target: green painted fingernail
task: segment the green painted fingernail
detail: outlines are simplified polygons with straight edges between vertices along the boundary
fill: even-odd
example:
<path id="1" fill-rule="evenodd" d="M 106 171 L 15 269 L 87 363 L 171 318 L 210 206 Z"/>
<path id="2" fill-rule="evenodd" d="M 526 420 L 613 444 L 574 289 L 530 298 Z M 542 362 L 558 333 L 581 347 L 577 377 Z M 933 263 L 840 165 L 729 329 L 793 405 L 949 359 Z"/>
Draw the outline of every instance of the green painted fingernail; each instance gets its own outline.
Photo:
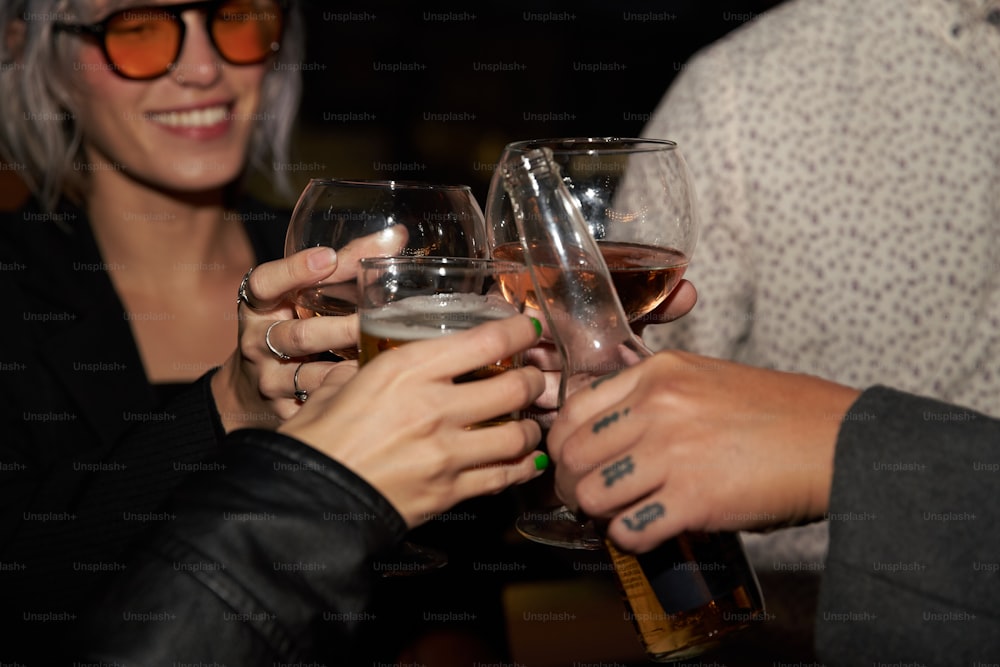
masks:
<path id="1" fill-rule="evenodd" d="M 540 453 L 539 455 L 535 457 L 534 462 L 535 468 L 540 471 L 544 470 L 548 467 L 550 463 L 550 459 L 548 455 L 544 453 Z"/>
<path id="2" fill-rule="evenodd" d="M 530 317 L 532 323 L 536 331 L 536 334 L 539 338 L 542 334 L 543 330 L 542 323 L 536 318 Z M 541 469 L 543 468 L 538 468 Z"/>

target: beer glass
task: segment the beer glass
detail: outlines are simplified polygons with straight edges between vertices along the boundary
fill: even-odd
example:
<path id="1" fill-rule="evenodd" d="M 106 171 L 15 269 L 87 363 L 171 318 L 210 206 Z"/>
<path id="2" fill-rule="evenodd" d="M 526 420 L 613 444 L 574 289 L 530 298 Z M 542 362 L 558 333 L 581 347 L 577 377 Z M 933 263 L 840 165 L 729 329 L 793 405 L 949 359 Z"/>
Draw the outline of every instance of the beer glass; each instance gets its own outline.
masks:
<path id="1" fill-rule="evenodd" d="M 286 235 L 285 256 L 310 247 L 329 246 L 338 252 L 338 268 L 329 281 L 300 290 L 292 296 L 298 318 L 345 315 L 355 313 L 356 277 L 360 258 L 377 256 L 438 256 L 483 257 L 487 255 L 484 216 L 469 187 L 409 181 L 378 180 L 312 179 L 303 191 L 294 209 Z M 354 359 L 358 351 L 353 348 L 330 351 L 345 359 Z"/>
<path id="2" fill-rule="evenodd" d="M 472 258 L 391 257 L 362 259 L 358 282 L 360 327 L 358 365 L 369 362 L 380 354 L 410 342 L 442 336 L 470 329 L 480 324 L 520 313 L 523 309 L 525 292 L 530 284 L 530 275 L 525 264 Z M 520 358 L 507 358 L 453 379 L 457 384 L 489 377 L 519 365 Z M 474 424 L 469 427 L 479 427 L 519 418 L 517 414 L 498 416 L 486 423 Z"/>
<path id="3" fill-rule="evenodd" d="M 468 330 L 483 323 L 512 316 L 522 312 L 526 294 L 532 282 L 527 267 L 523 263 L 496 261 L 480 258 L 440 257 L 379 257 L 361 259 L 357 298 L 360 327 L 358 363 L 363 366 L 381 354 L 406 344 Z M 437 550 L 407 541 L 402 552 L 378 565 L 384 576 L 403 576 L 440 567 L 447 562 L 447 556 Z M 455 383 L 472 382 L 498 374 L 521 365 L 520 355 L 505 359 L 501 359 L 454 379 Z M 468 429 L 488 427 L 521 418 L 517 411 L 468 425 Z"/>

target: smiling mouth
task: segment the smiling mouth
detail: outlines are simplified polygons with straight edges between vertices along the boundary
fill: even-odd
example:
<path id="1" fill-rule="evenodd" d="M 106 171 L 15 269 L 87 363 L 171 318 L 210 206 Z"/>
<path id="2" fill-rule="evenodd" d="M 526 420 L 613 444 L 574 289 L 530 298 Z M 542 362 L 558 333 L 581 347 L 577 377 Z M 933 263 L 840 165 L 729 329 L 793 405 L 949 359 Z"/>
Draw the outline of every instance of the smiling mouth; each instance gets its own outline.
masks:
<path id="1" fill-rule="evenodd" d="M 227 104 L 183 111 L 151 112 L 146 114 L 147 118 L 157 123 L 171 127 L 190 128 L 210 127 L 228 120 L 229 109 Z"/>

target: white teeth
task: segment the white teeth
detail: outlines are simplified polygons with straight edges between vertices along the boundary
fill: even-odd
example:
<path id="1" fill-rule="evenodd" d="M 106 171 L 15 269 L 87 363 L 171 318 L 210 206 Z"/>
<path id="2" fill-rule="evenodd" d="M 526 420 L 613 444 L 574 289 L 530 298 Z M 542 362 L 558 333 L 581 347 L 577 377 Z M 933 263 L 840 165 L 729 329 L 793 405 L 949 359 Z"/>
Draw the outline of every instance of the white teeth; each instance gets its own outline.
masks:
<path id="1" fill-rule="evenodd" d="M 174 111 L 162 113 L 151 113 L 147 116 L 154 121 L 161 124 L 174 127 L 202 127 L 215 125 L 225 120 L 227 116 L 227 108 L 224 104 L 219 106 L 186 111 Z"/>

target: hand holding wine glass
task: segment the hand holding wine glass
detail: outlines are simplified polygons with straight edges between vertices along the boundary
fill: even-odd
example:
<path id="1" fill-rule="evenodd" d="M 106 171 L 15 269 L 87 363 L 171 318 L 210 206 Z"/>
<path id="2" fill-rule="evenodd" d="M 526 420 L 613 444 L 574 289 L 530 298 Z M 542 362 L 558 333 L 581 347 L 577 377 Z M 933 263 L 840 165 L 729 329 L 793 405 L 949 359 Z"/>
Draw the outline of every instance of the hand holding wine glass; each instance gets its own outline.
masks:
<path id="1" fill-rule="evenodd" d="M 228 432 L 238 428 L 273 428 L 296 413 L 302 404 L 293 391 L 299 388 L 310 389 L 320 385 L 335 364 L 327 362 L 310 363 L 299 370 L 299 363 L 334 346 L 356 346 L 357 326 L 355 319 L 301 321 L 296 318 L 288 294 L 327 278 L 337 270 L 337 255 L 328 249 L 311 248 L 284 258 L 260 264 L 247 273 L 240 291 L 238 307 L 239 339 L 236 349 L 212 377 L 210 386 L 222 426 Z"/>
<path id="2" fill-rule="evenodd" d="M 312 179 L 305 188 L 294 209 L 286 237 L 285 252 L 287 256 L 309 247 L 329 246 L 338 252 L 338 269 L 328 280 L 297 291 L 293 297 L 298 317 L 304 319 L 316 316 L 352 314 L 356 309 L 356 279 L 360 259 L 367 257 L 400 255 L 423 256 L 482 257 L 486 255 L 484 217 L 468 186 L 395 181 L 325 179 Z M 357 359 L 357 348 L 352 346 L 330 350 L 342 358 Z"/>

